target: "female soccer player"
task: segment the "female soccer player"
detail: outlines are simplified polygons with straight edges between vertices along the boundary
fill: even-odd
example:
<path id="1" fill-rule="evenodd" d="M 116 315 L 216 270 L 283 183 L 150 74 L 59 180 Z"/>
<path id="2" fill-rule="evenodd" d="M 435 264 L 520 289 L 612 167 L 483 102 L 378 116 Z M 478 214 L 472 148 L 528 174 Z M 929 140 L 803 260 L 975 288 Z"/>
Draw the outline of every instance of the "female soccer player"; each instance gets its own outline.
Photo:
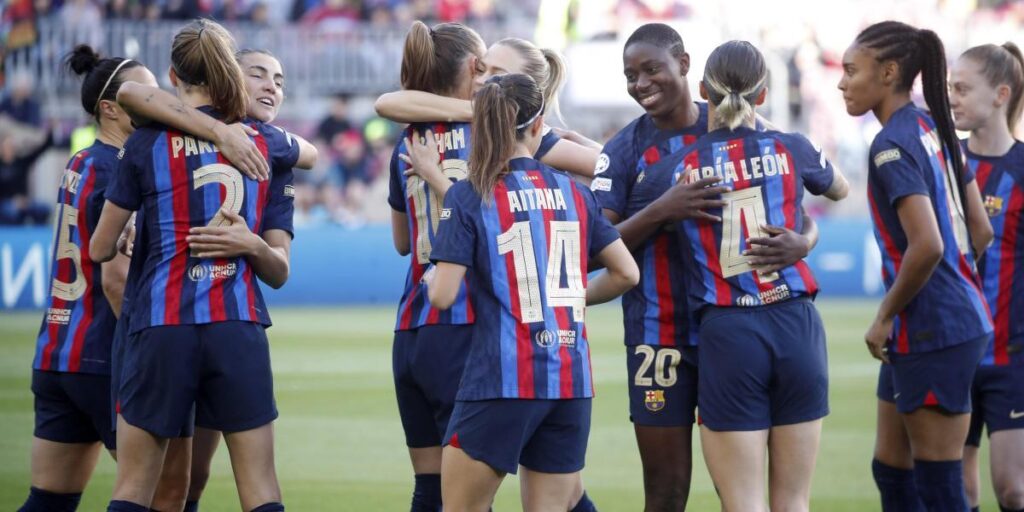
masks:
<path id="1" fill-rule="evenodd" d="M 98 259 L 112 258 L 117 238 L 132 211 L 141 209 L 150 244 L 134 248 L 134 258 L 144 258 L 145 264 L 130 314 L 129 338 L 123 349 L 123 365 L 118 392 L 119 412 L 117 434 L 122 446 L 114 495 L 108 510 L 146 510 L 154 494 L 168 439 L 191 430 L 193 423 L 225 432 L 243 510 L 284 511 L 274 468 L 272 422 L 276 417 L 265 327 L 271 323 L 256 278 L 278 288 L 287 280 L 292 208 L 287 179 L 298 157 L 298 144 L 276 129 L 257 123 L 257 140 L 272 170 L 271 180 L 260 182 L 247 178 L 223 161 L 212 144 L 156 124 L 138 129 L 127 142 L 119 173 L 111 186 L 92 248 Z M 172 44 L 170 77 L 184 103 L 229 121 L 243 118 L 248 105 L 242 72 L 235 59 L 232 36 L 218 24 L 200 19 L 177 33 Z M 209 229 L 228 235 L 224 242 L 207 239 Z M 245 258 L 229 256 L 243 252 Z"/>
<path id="2" fill-rule="evenodd" d="M 848 194 L 847 181 L 807 139 L 798 134 L 756 130 L 755 107 L 766 99 L 767 68 L 760 52 L 747 41 L 731 41 L 716 48 L 708 59 L 700 89 L 702 98 L 707 99 L 711 131 L 682 151 L 664 159 L 648 170 L 650 176 L 634 188 L 634 194 L 655 199 L 677 183 L 693 183 L 716 176 L 729 191 L 721 195 L 725 206 L 707 209 L 708 218 L 689 219 L 676 224 L 684 255 L 679 267 L 685 270 L 689 309 L 699 321 L 699 352 L 698 403 L 702 422 L 701 441 L 708 468 L 726 511 L 765 511 L 765 457 L 767 453 L 771 510 L 808 510 L 811 481 L 823 417 L 827 414 L 827 367 L 824 329 L 811 301 L 818 290 L 811 271 L 803 261 L 774 270 L 753 265 L 747 252 L 752 239 L 766 237 L 764 225 L 775 225 L 800 232 L 803 189 L 838 201 Z M 737 354 L 742 354 L 742 364 L 737 364 Z"/>
<path id="3" fill-rule="evenodd" d="M 994 319 L 994 332 L 975 375 L 972 394 L 972 419 L 964 454 L 964 474 L 969 503 L 976 511 L 980 496 L 979 451 L 983 426 L 989 433 L 992 482 L 1001 511 L 1024 511 L 1024 354 L 1024 319 L 1021 315 L 1024 297 L 1024 225 L 1020 222 L 1024 209 L 1024 144 L 1014 139 L 1013 128 L 1020 122 L 1024 99 L 1024 61 L 1017 46 L 1011 42 L 1000 46 L 989 44 L 972 48 L 963 53 L 951 70 L 950 103 L 958 130 L 970 132 L 965 148 L 970 173 L 976 175 L 986 212 L 993 226 L 995 241 L 978 261 L 985 295 Z"/>
<path id="4" fill-rule="evenodd" d="M 427 287 L 432 306 L 444 310 L 457 302 L 467 277 L 475 294 L 476 317 L 469 357 L 445 439 L 442 478 L 445 511 L 487 511 L 505 474 L 524 468 L 521 478 L 523 510 L 571 510 L 589 435 L 592 380 L 584 322 L 586 304 L 609 301 L 637 283 L 638 271 L 615 229 L 602 217 L 591 194 L 565 174 L 553 170 L 533 159 L 542 139 L 544 102 L 541 89 L 527 75 L 513 74 L 495 77 L 476 94 L 468 181 L 458 182 L 448 192 L 431 258 L 438 265 Z M 594 258 L 609 270 L 587 286 L 588 260 Z"/>
<path id="5" fill-rule="evenodd" d="M 539 49 L 530 42 L 516 38 L 507 38 L 494 43 L 482 58 L 482 72 L 476 76 L 475 87 L 479 87 L 490 77 L 510 73 L 521 73 L 530 76 L 544 91 L 545 102 L 553 116 L 548 116 L 560 120 L 558 109 L 558 96 L 565 81 L 565 63 L 557 52 L 549 49 Z M 439 119 L 446 119 L 450 122 L 469 122 L 472 117 L 472 106 L 468 99 L 448 97 L 417 90 L 404 90 L 383 94 L 374 104 L 379 115 L 397 122 L 429 122 Z M 535 157 L 551 167 L 573 173 L 584 178 L 592 177 L 600 145 L 572 131 L 562 131 L 564 138 L 556 130 L 545 127 L 544 137 Z"/>
<path id="6" fill-rule="evenodd" d="M 873 472 L 884 510 L 967 510 L 961 467 L 962 450 L 969 423 L 971 382 L 993 326 L 976 279 L 972 249 L 980 255 L 992 237 L 974 177 L 964 171 L 949 106 L 943 45 L 936 33 L 889 20 L 872 25 L 861 32 L 843 56 L 844 75 L 838 84 L 850 115 L 859 116 L 871 110 L 883 126 L 870 148 L 868 195 L 877 241 L 882 254 L 883 276 L 887 292 L 865 337 L 871 355 L 885 362 L 880 371 L 878 391 L 878 424 Z M 920 73 L 930 114 L 914 105 L 910 98 L 912 83 Z"/>
<path id="7" fill-rule="evenodd" d="M 393 372 L 399 411 L 415 476 L 411 511 L 435 511 L 441 508 L 441 441 L 447 426 L 470 344 L 475 311 L 465 288 L 457 301 L 447 312 L 431 307 L 421 280 L 429 264 L 429 257 L 442 211 L 441 201 L 452 180 L 466 179 L 471 138 L 469 124 L 460 122 L 413 123 L 404 132 L 394 151 L 391 163 L 389 204 L 392 208 L 392 225 L 395 248 L 402 255 L 411 255 L 404 293 L 399 304 L 393 346 Z M 404 89 L 422 91 L 468 100 L 472 95 L 474 77 L 483 71 L 481 60 L 485 47 L 479 36 L 466 26 L 455 23 L 438 24 L 432 28 L 418 21 L 413 23 L 405 42 L 400 80 Z M 432 158 L 441 160 L 442 180 L 426 179 L 410 171 L 411 165 L 400 157 L 413 151 L 405 140 L 418 139 L 425 135 L 435 149 Z"/>
<path id="8" fill-rule="evenodd" d="M 138 84 L 128 84 L 118 93 L 118 101 L 133 114 L 170 125 L 202 138 L 207 132 L 212 136 L 231 132 L 229 126 L 197 109 L 185 105 L 173 95 L 159 89 Z M 273 123 L 284 100 L 284 71 L 279 60 L 267 50 L 244 49 L 235 54 L 245 76 L 246 87 L 250 101 L 247 114 L 250 119 L 266 123 Z M 187 476 L 187 500 L 185 511 L 197 510 L 198 502 L 209 478 L 212 459 L 220 439 L 220 431 L 197 427 L 192 438 L 191 468 Z M 187 447 L 172 443 L 169 448 L 161 483 L 156 494 L 157 499 L 167 495 L 176 495 L 184 490 L 166 488 L 169 481 L 166 475 L 175 473 L 172 468 L 183 456 L 179 451 Z M 317 157 L 317 148 L 300 137 L 293 136 L 301 148 L 296 167 L 303 169 L 312 169 Z M 257 151 L 256 156 L 261 169 L 266 167 L 266 162 Z M 255 144 L 245 135 L 246 146 L 256 150 Z M 223 241 L 228 234 L 207 234 Z M 186 453 L 183 460 L 187 466 L 189 460 Z M 256 178 L 260 175 L 254 172 L 250 177 Z M 249 128 L 249 132 L 256 136 L 256 131 Z"/>
<path id="9" fill-rule="evenodd" d="M 120 58 L 101 58 L 90 46 L 80 45 L 67 58 L 68 67 L 82 78 L 81 100 L 84 110 L 96 119 L 99 128 L 96 142 L 72 157 L 60 182 L 49 302 L 37 342 L 32 381 L 36 422 L 32 447 L 32 485 L 29 496 L 20 511 L 75 510 L 96 463 L 102 443 L 114 455 L 115 441 L 111 426 L 110 381 L 110 352 L 120 293 L 127 271 L 127 257 L 102 264 L 90 254 L 89 243 L 100 215 L 106 186 L 116 171 L 118 153 L 133 130 L 130 117 L 113 101 L 121 85 L 128 80 L 156 85 L 154 75 L 138 61 Z"/>
<path id="10" fill-rule="evenodd" d="M 606 217 L 615 224 L 641 269 L 641 285 L 627 292 L 622 300 L 627 361 L 630 411 L 643 467 L 646 511 L 679 510 L 686 507 L 690 485 L 692 452 L 691 439 L 697 401 L 697 349 L 696 320 L 691 318 L 686 303 L 684 268 L 677 263 L 682 257 L 675 233 L 661 229 L 667 223 L 695 217 L 711 219 L 702 209 L 722 206 L 718 196 L 728 188 L 711 186 L 719 179 L 709 178 L 671 188 L 662 197 L 633 193 L 636 184 L 654 178 L 651 167 L 664 157 L 685 149 L 708 131 L 707 104 L 691 100 L 686 76 L 690 63 L 680 35 L 668 25 L 654 23 L 641 26 L 628 39 L 623 50 L 623 69 L 627 82 L 627 92 L 646 112 L 617 133 L 604 147 L 592 187 Z M 758 239 L 751 249 L 757 263 L 789 266 L 803 258 L 816 241 L 816 225 L 806 216 L 803 225 L 806 237 L 783 228 L 769 227 L 770 238 Z M 663 165 L 663 172 L 672 173 L 672 169 Z"/>

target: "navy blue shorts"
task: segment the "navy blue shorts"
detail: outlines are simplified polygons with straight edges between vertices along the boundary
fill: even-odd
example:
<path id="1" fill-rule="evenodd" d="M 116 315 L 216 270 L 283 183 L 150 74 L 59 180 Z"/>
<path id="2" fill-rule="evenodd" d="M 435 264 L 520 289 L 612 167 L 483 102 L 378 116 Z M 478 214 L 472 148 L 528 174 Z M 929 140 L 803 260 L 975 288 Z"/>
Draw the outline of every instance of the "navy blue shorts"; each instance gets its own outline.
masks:
<path id="1" fill-rule="evenodd" d="M 644 426 L 678 427 L 692 425 L 695 420 L 695 409 L 697 405 L 698 359 L 697 346 L 665 347 L 649 345 L 626 346 L 627 360 L 630 419 L 634 424 Z"/>
<path id="2" fill-rule="evenodd" d="M 987 345 L 988 336 L 982 336 L 972 341 L 927 352 L 905 354 L 889 353 L 893 395 L 899 413 L 908 414 L 923 406 L 936 406 L 954 414 L 971 412 L 971 388 L 976 370 Z"/>
<path id="3" fill-rule="evenodd" d="M 893 383 L 893 375 L 891 365 L 883 362 L 880 366 L 878 380 L 876 388 L 876 397 L 880 400 L 896 404 L 896 394 Z"/>
<path id="4" fill-rule="evenodd" d="M 828 414 L 828 375 L 826 340 L 822 321 L 812 302 L 806 299 L 795 299 L 786 302 L 751 308 L 732 307 L 707 309 L 702 316 L 700 330 L 698 403 L 701 423 L 712 431 L 753 431 L 820 419 Z"/>
<path id="5" fill-rule="evenodd" d="M 1024 429 L 1024 361 L 1004 366 L 979 366 L 975 374 L 972 392 L 972 414 L 971 425 L 966 444 L 979 447 L 983 428 L 987 429 L 989 436 L 994 432 L 1003 430 Z"/>
<path id="6" fill-rule="evenodd" d="M 393 376 L 399 412 L 408 448 L 418 448 L 440 446 L 448 426 L 472 340 L 473 325 L 426 325 L 412 330 L 396 331 L 393 344 Z"/>
<path id="7" fill-rule="evenodd" d="M 64 443 L 93 443 L 101 440 L 108 450 L 115 450 L 115 435 L 111 427 L 110 376 L 79 373 L 57 372 L 34 370 L 31 385 L 34 397 L 35 423 L 34 436 L 41 439 Z"/>
<path id="8" fill-rule="evenodd" d="M 119 413 L 120 407 L 118 399 L 118 393 L 120 386 L 120 378 L 122 367 L 123 349 L 128 337 L 128 316 L 124 314 L 127 304 L 122 304 L 122 316 L 118 318 L 114 331 L 111 348 L 111 360 L 110 405 L 111 420 L 110 425 L 112 429 L 116 431 L 117 417 Z"/>
<path id="9" fill-rule="evenodd" d="M 497 471 L 515 474 L 519 465 L 538 472 L 562 474 L 583 470 L 590 428 L 592 400 L 588 398 L 559 400 L 537 399 L 502 399 L 478 401 L 457 401 L 453 411 L 445 443 L 461 449 L 473 459 L 487 464 Z"/>
<path id="10" fill-rule="evenodd" d="M 191 436 L 194 426 L 231 433 L 254 429 L 273 421 L 278 415 L 274 398 L 269 346 L 264 327 L 256 322 L 226 321 L 206 324 L 149 327 L 131 335 L 123 346 L 121 376 L 118 393 L 120 413 L 126 422 L 162 438 Z"/>

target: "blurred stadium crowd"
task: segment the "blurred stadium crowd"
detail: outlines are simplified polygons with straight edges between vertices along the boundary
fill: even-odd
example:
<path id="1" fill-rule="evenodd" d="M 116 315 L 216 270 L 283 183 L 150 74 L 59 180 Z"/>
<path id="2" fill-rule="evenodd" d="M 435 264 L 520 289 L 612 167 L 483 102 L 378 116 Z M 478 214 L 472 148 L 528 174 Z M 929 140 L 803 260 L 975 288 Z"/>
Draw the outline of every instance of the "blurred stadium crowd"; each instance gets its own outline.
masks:
<path id="1" fill-rule="evenodd" d="M 78 42 L 88 42 L 111 54 L 141 59 L 159 74 L 171 34 L 183 20 L 207 16 L 226 23 L 239 40 L 239 46 L 269 48 L 285 65 L 287 100 L 277 123 L 319 144 L 322 168 L 303 176 L 297 193 L 297 224 L 334 223 L 352 227 L 388 219 L 387 172 L 398 126 L 375 116 L 371 105 L 377 94 L 396 88 L 402 40 L 411 20 L 464 22 L 473 26 L 490 42 L 509 35 L 532 39 L 539 45 L 556 48 L 567 56 L 570 82 L 563 95 L 563 114 L 570 127 L 602 142 L 640 112 L 625 93 L 621 73 L 610 64 L 617 61 L 623 38 L 640 23 L 658 19 L 678 26 L 695 64 L 689 82 L 695 88 L 705 53 L 722 41 L 736 38 L 754 41 L 774 61 L 769 117 L 787 129 L 803 131 L 822 146 L 844 170 L 855 190 L 850 199 L 836 208 L 809 202 L 813 214 L 865 216 L 866 146 L 879 127 L 872 117 L 849 118 L 835 86 L 841 74 L 841 54 L 856 32 L 873 21 L 890 18 L 937 30 L 943 39 L 950 59 L 971 45 L 1024 40 L 1024 0 L 838 0 L 827 2 L 778 0 L 768 5 L 758 0 L 699 2 L 692 0 L 420 0 L 4 0 L 0 18 L 0 194 L 0 224 L 47 224 L 57 180 L 71 149 L 89 138 L 89 123 L 78 105 L 77 83 L 60 73 L 60 57 Z M 596 97 L 580 94 L 598 89 L 595 76 L 610 85 Z"/>

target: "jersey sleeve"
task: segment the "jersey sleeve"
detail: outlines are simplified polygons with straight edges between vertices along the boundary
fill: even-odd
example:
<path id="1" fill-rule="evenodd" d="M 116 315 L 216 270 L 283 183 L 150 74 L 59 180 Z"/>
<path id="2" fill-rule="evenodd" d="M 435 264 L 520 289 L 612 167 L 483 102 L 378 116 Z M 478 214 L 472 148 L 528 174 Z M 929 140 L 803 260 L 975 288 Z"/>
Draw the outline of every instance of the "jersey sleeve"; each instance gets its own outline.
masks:
<path id="1" fill-rule="evenodd" d="M 403 138 L 395 147 L 392 154 L 389 167 L 389 189 L 388 202 L 392 209 L 399 212 L 406 212 L 407 208 L 405 198 L 405 193 L 403 187 L 404 178 L 399 163 L 400 161 L 399 156 L 401 147 L 404 143 L 405 132 Z"/>
<path id="2" fill-rule="evenodd" d="M 476 237 L 474 218 L 475 210 L 469 197 L 472 191 L 468 182 L 459 182 L 452 186 L 446 195 L 440 217 L 437 235 L 433 243 L 433 247 L 430 257 L 431 261 L 435 263 L 443 261 L 453 263 L 467 267 L 472 267 Z"/>
<path id="3" fill-rule="evenodd" d="M 287 169 L 290 171 L 297 163 L 299 156 L 299 145 L 295 137 L 283 130 L 275 126 L 266 124 L 260 125 L 260 131 L 266 141 L 267 147 L 268 161 L 274 169 Z"/>
<path id="4" fill-rule="evenodd" d="M 929 189 L 923 175 L 923 170 L 910 153 L 891 140 L 881 140 L 872 145 L 870 154 L 871 162 L 875 169 L 875 173 L 870 173 L 869 180 L 877 184 L 884 193 L 890 204 L 895 206 L 898 200 L 904 197 L 912 195 L 929 195 Z"/>
<path id="5" fill-rule="evenodd" d="M 814 195 L 822 195 L 831 187 L 835 177 L 835 170 L 832 164 L 822 151 L 821 147 L 807 139 L 801 135 L 797 135 L 797 141 L 794 145 L 800 162 L 800 176 L 806 189 Z"/>
<path id="6" fill-rule="evenodd" d="M 130 138 L 123 151 L 119 154 L 118 165 L 105 191 L 105 198 L 117 206 L 130 211 L 136 211 L 141 208 L 142 200 L 142 189 L 139 170 L 132 157 L 138 151 L 133 151 Z"/>
<path id="7" fill-rule="evenodd" d="M 603 215 L 597 201 L 592 192 L 574 182 L 574 186 L 578 187 L 584 198 L 588 211 L 588 230 L 589 236 L 588 245 L 588 253 L 590 257 L 594 257 L 609 245 L 620 238 L 619 232 Z"/>
<path id="8" fill-rule="evenodd" d="M 591 188 L 600 208 L 611 210 L 620 216 L 624 213 L 631 186 L 635 178 L 636 166 L 638 159 L 631 135 L 632 130 L 627 129 L 614 136 L 604 147 L 595 168 L 595 176 L 591 184 Z"/>
<path id="9" fill-rule="evenodd" d="M 290 170 L 283 172 L 275 172 L 271 179 L 265 211 L 261 228 L 261 233 L 274 229 L 284 230 L 294 239 L 294 227 L 293 223 L 294 213 L 294 200 L 295 190 L 293 185 L 294 179 L 294 172 Z"/>
<path id="10" fill-rule="evenodd" d="M 562 138 L 550 127 L 545 125 L 544 130 L 539 147 L 534 156 L 534 160 L 542 160 L 548 153 Z"/>

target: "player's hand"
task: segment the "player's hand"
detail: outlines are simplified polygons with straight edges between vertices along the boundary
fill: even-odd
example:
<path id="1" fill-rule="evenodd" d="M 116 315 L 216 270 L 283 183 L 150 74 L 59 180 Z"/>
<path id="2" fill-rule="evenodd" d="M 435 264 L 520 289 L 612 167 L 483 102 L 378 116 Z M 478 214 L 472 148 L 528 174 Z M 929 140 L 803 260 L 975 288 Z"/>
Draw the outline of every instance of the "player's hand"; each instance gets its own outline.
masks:
<path id="1" fill-rule="evenodd" d="M 130 258 L 132 255 L 135 236 L 135 225 L 136 213 L 132 213 L 132 214 L 119 237 L 117 243 L 117 251 Z"/>
<path id="2" fill-rule="evenodd" d="M 657 201 L 662 210 L 666 222 L 674 222 L 686 219 L 694 219 L 715 222 L 721 222 L 721 217 L 709 214 L 705 210 L 715 208 L 722 208 L 726 203 L 721 199 L 720 195 L 731 190 L 727 187 L 713 186 L 722 181 L 721 177 L 710 177 L 701 179 L 691 183 L 678 183 L 667 190 Z"/>
<path id="3" fill-rule="evenodd" d="M 869 351 L 873 357 L 885 363 L 889 363 L 889 359 L 887 351 L 887 345 L 893 326 L 894 319 L 876 318 L 865 335 L 865 340 Z"/>
<path id="4" fill-rule="evenodd" d="M 251 127 L 241 123 L 236 123 L 229 125 L 218 123 L 213 130 L 216 137 L 215 144 L 220 151 L 232 164 L 235 168 L 245 175 L 255 180 L 260 181 L 268 179 L 270 175 L 268 164 L 251 138 L 260 133 Z"/>
<path id="5" fill-rule="evenodd" d="M 436 140 L 431 130 L 428 129 L 422 138 L 413 134 L 405 139 L 408 155 L 400 154 L 401 159 L 411 166 L 403 175 L 408 176 L 416 175 L 428 182 L 436 178 L 444 178 L 439 165 L 441 156 L 434 141 Z"/>
<path id="6" fill-rule="evenodd" d="M 421 278 L 420 282 L 429 288 L 436 274 L 436 266 L 431 263 Z"/>
<path id="7" fill-rule="evenodd" d="M 257 251 L 261 239 L 248 228 L 245 219 L 235 213 L 222 209 L 221 213 L 231 224 L 217 227 L 192 227 L 186 239 L 194 256 L 201 258 L 230 258 L 250 255 Z"/>
<path id="8" fill-rule="evenodd" d="M 752 237 L 747 240 L 749 248 L 744 254 L 748 259 L 749 264 L 763 274 L 772 273 L 795 264 L 807 256 L 810 250 L 810 244 L 806 237 L 792 230 L 780 226 L 764 225 L 760 228 L 770 236 L 763 237 Z"/>

